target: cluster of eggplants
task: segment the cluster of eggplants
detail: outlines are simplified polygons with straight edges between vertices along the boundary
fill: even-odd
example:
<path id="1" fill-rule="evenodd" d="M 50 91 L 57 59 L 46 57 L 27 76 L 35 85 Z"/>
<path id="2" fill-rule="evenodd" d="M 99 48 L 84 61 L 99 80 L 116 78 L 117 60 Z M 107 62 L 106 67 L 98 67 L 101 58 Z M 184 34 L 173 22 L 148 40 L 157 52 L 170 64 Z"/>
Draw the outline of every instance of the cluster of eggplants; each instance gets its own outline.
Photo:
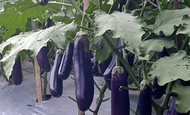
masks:
<path id="1" fill-rule="evenodd" d="M 90 53 L 91 52 L 84 50 L 89 48 L 85 47 L 89 45 L 88 44 L 84 44 L 88 42 L 84 41 L 82 37 L 77 37 L 75 38 L 74 47 L 74 75 L 75 85 L 76 89 L 75 90 L 76 100 L 78 107 L 81 111 L 85 111 L 88 110 L 93 100 L 94 92 L 94 82 L 93 77 L 92 66 Z"/>
<path id="2" fill-rule="evenodd" d="M 13 67 L 13 69 L 10 77 L 15 85 L 20 85 L 22 82 L 23 75 L 22 74 L 22 70 L 20 56 L 17 57 L 19 58 L 17 58 Z"/>
<path id="3" fill-rule="evenodd" d="M 66 80 L 69 76 L 70 72 L 72 68 L 72 66 L 73 58 L 72 60 L 73 55 L 74 43 L 68 43 L 65 52 L 64 50 L 64 54 L 62 58 L 58 73 L 59 78 L 63 80 Z"/>
<path id="4" fill-rule="evenodd" d="M 171 99 L 171 103 L 169 109 L 167 113 L 167 115 L 189 115 L 189 113 L 181 113 L 177 112 L 175 108 L 176 106 L 177 95 L 175 92 L 173 95 L 172 101 Z"/>
<path id="5" fill-rule="evenodd" d="M 123 68 L 124 67 L 119 66 L 115 66 L 112 71 L 111 84 L 111 115 L 129 115 L 130 111 L 130 105 L 129 94 L 128 90 L 122 89 L 120 89 L 120 86 L 126 86 L 127 88 L 128 84 L 127 81 L 127 77 Z"/>
<path id="6" fill-rule="evenodd" d="M 63 53 L 62 53 L 58 51 L 57 53 L 56 51 L 56 54 L 54 62 L 50 75 L 50 81 L 49 79 L 50 85 L 49 83 L 50 93 L 55 97 L 60 97 L 62 94 L 63 86 L 63 82 L 60 78 L 59 80 L 58 73 L 59 69 L 63 55 Z"/>
<path id="7" fill-rule="evenodd" d="M 151 115 L 152 111 L 152 103 L 151 94 L 152 90 L 151 89 L 148 85 L 146 86 L 145 87 L 140 93 L 138 102 L 136 111 L 136 115 Z"/>
<path id="8" fill-rule="evenodd" d="M 39 4 L 43 6 L 47 4 L 48 4 L 49 0 L 38 0 Z"/>
<path id="9" fill-rule="evenodd" d="M 43 71 L 49 72 L 51 69 L 51 68 L 48 57 L 47 56 L 47 55 L 49 51 L 48 47 L 44 46 L 40 49 L 40 50 L 37 55 L 37 60 L 40 67 Z"/>

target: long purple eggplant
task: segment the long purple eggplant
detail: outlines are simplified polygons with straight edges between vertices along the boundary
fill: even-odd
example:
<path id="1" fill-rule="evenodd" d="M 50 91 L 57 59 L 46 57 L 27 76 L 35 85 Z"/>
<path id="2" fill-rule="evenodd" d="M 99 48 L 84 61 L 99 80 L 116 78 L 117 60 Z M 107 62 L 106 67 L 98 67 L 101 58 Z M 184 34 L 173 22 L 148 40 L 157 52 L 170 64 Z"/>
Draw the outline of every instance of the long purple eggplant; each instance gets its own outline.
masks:
<path id="1" fill-rule="evenodd" d="M 73 59 L 72 60 L 73 55 L 74 43 L 68 43 L 66 49 L 62 58 L 58 73 L 58 77 L 63 80 L 66 80 L 69 76 L 71 70 Z"/>
<path id="2" fill-rule="evenodd" d="M 189 115 L 189 113 L 180 113 L 175 110 L 176 105 L 177 95 L 175 92 L 173 95 L 173 97 L 171 101 L 171 103 L 169 109 L 167 113 L 167 115 Z"/>
<path id="3" fill-rule="evenodd" d="M 120 86 L 126 86 L 127 88 L 128 84 L 127 81 L 127 77 L 123 68 L 124 67 L 119 66 L 115 66 L 112 71 L 111 86 L 111 115 L 129 115 L 130 111 L 130 107 L 129 94 L 128 90 L 122 89 L 120 89 Z"/>
<path id="4" fill-rule="evenodd" d="M 20 56 L 18 56 L 17 60 L 16 60 L 14 65 L 13 68 L 12 73 L 10 77 L 15 85 L 20 85 L 22 82 L 23 75 L 22 74 L 22 70 Z"/>
<path id="5" fill-rule="evenodd" d="M 58 72 L 61 61 L 63 54 L 61 52 L 57 52 L 55 58 L 54 62 L 50 75 L 50 82 L 49 80 L 50 84 L 49 87 L 50 89 L 50 93 L 55 97 L 60 97 L 62 94 L 63 86 L 63 82 L 60 78 L 59 80 L 58 73 Z"/>
<path id="6" fill-rule="evenodd" d="M 151 115 L 152 111 L 152 106 L 151 93 L 152 91 L 150 87 L 149 86 L 145 86 L 145 87 L 140 93 L 138 102 L 136 111 L 136 115 Z"/>
<path id="7" fill-rule="evenodd" d="M 44 46 L 45 47 L 42 47 L 38 53 L 37 57 L 38 63 L 41 69 L 47 72 L 48 72 L 52 69 L 51 68 L 48 57 L 47 56 L 49 49 L 48 51 L 48 47 Z"/>
<path id="8" fill-rule="evenodd" d="M 112 55 L 111 57 L 110 55 L 108 59 L 104 61 L 99 64 L 100 63 L 97 63 L 97 67 L 100 75 L 102 76 L 105 71 L 109 65 L 112 59 Z"/>
<path id="9" fill-rule="evenodd" d="M 76 99 L 78 107 L 81 111 L 85 111 L 88 110 L 92 103 L 94 94 L 94 84 L 92 68 L 91 58 L 87 42 L 87 38 L 86 37 L 82 38 L 81 37 L 77 37 L 75 40 L 74 45 L 74 73 L 75 87 L 76 87 L 75 91 Z"/>

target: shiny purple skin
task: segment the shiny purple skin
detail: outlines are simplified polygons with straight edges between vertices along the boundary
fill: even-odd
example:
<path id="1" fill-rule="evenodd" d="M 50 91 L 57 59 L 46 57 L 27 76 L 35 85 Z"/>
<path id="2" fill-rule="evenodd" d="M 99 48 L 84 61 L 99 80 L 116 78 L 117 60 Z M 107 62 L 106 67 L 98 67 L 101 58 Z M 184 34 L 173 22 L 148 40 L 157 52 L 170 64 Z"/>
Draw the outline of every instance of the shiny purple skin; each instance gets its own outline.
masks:
<path id="1" fill-rule="evenodd" d="M 22 82 L 23 75 L 22 74 L 22 70 L 20 56 L 18 56 L 17 60 L 16 60 L 14 65 L 13 68 L 12 73 L 10 78 L 12 78 L 13 83 L 16 85 L 20 85 Z"/>
<path id="2" fill-rule="evenodd" d="M 180 113 L 175 110 L 175 107 L 177 98 L 177 94 L 175 93 L 174 92 L 172 100 L 171 101 L 171 102 L 167 115 L 189 115 L 189 113 Z"/>
<path id="3" fill-rule="evenodd" d="M 61 60 L 63 56 L 63 54 L 59 52 L 58 52 L 55 57 L 54 63 L 50 74 L 50 84 L 49 86 L 51 95 L 53 95 L 55 97 L 60 97 L 62 94 L 63 86 L 63 82 L 60 78 L 59 80 L 58 73 L 59 68 L 61 61 Z"/>
<path id="4" fill-rule="evenodd" d="M 85 111 L 88 110 L 92 103 L 94 94 L 94 82 L 93 77 L 92 66 L 90 52 L 85 52 L 84 47 L 84 41 L 81 37 L 77 37 L 75 40 L 74 45 L 74 73 L 75 87 L 76 87 L 75 91 L 76 99 L 78 107 L 81 111 Z"/>
<path id="5" fill-rule="evenodd" d="M 164 94 L 165 94 L 166 85 L 162 86 L 159 86 L 157 82 L 157 78 L 155 77 L 152 82 L 152 86 L 154 90 L 152 93 L 152 99 L 160 99 L 163 95 Z"/>
<path id="6" fill-rule="evenodd" d="M 48 4 L 49 0 L 38 0 L 39 4 L 43 6 L 47 4 Z"/>
<path id="7" fill-rule="evenodd" d="M 51 19 L 49 17 L 45 22 L 45 28 L 49 28 L 51 25 Z"/>
<path id="8" fill-rule="evenodd" d="M 129 115 L 130 113 L 130 107 L 129 94 L 128 90 L 122 89 L 120 89 L 120 86 L 126 86 L 127 88 L 128 84 L 127 81 L 127 77 L 125 73 L 123 74 L 119 74 L 118 70 L 117 69 L 115 75 L 112 75 L 111 82 L 111 115 Z"/>
<path id="9" fill-rule="evenodd" d="M 73 58 L 72 60 L 73 55 L 74 43 L 68 43 L 66 49 L 62 58 L 58 73 L 58 77 L 63 80 L 66 80 L 69 76 L 72 66 Z"/>
<path id="10" fill-rule="evenodd" d="M 98 68 L 100 74 L 103 75 L 103 74 L 109 65 L 112 59 L 112 55 L 111 57 L 110 55 L 108 59 L 104 61 L 99 64 L 100 63 L 97 64 Z"/>
<path id="11" fill-rule="evenodd" d="M 41 69 L 47 72 L 48 72 L 52 69 L 51 68 L 48 57 L 47 58 L 48 51 L 49 53 L 48 47 L 44 46 L 45 47 L 42 47 L 38 53 L 37 58 L 38 63 Z"/>
<path id="12" fill-rule="evenodd" d="M 151 115 L 152 111 L 152 104 L 151 93 L 152 91 L 150 87 L 148 86 L 146 86 L 140 93 L 138 102 L 136 111 L 136 115 Z"/>

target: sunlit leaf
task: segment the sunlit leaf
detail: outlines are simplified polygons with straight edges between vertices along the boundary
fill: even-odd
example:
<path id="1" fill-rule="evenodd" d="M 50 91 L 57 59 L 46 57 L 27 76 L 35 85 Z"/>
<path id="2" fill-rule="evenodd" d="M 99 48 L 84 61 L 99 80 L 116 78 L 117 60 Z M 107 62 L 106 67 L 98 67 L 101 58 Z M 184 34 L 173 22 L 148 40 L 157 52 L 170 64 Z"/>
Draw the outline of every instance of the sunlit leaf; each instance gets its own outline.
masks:
<path id="1" fill-rule="evenodd" d="M 174 81 L 178 79 L 182 79 L 186 81 L 189 80 L 190 80 L 190 74 L 189 59 L 186 55 L 186 52 L 184 50 L 180 50 L 176 53 L 174 53 L 169 56 L 171 57 L 167 57 L 161 58 L 152 64 L 149 74 L 148 78 L 151 80 L 155 78 L 153 77 L 157 77 L 158 79 L 158 83 L 159 85 L 163 85 L 172 81 Z"/>
<path id="2" fill-rule="evenodd" d="M 46 29 L 35 32 L 28 32 L 9 38 L 7 41 L 0 44 L 0 54 L 6 46 L 11 45 L 11 50 L 6 52 L 2 60 L 0 61 L 4 63 L 4 68 L 6 71 L 6 75 L 9 76 L 10 76 L 15 59 L 18 53 L 23 50 L 30 50 L 33 52 L 32 56 L 36 56 L 38 52 L 42 47 L 47 45 L 47 42 L 51 40 L 56 44 L 58 48 L 64 49 L 65 45 L 65 39 L 72 33 L 67 33 L 69 32 L 73 32 L 75 31 L 77 26 L 76 25 L 73 21 L 72 23 L 67 25 L 59 23 L 56 24 L 56 25 Z"/>
<path id="3" fill-rule="evenodd" d="M 178 96 L 176 102 L 176 111 L 178 111 L 180 113 L 188 113 L 186 112 L 190 111 L 190 107 L 189 105 L 190 101 L 189 97 L 190 93 L 190 86 L 184 86 L 179 83 L 176 83 L 172 88 L 172 92 L 174 92 L 178 94 Z"/>

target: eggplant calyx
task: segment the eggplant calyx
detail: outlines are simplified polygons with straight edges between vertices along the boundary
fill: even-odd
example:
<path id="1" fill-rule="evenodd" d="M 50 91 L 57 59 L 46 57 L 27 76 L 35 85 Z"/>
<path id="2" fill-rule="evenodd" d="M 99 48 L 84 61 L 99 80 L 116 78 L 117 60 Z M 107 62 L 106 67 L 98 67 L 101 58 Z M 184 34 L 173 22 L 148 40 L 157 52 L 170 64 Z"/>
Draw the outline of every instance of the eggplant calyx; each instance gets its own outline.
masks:
<path id="1" fill-rule="evenodd" d="M 119 74 L 124 74 L 125 72 L 123 68 L 124 67 L 119 66 L 115 66 L 112 70 L 112 75 L 115 75 L 116 73 L 117 70 Z"/>
<path id="2" fill-rule="evenodd" d="M 153 90 L 154 90 L 150 81 L 151 80 L 145 79 L 143 79 L 140 84 L 140 92 L 141 90 L 142 92 L 143 88 L 144 90 L 147 85 Z"/>

